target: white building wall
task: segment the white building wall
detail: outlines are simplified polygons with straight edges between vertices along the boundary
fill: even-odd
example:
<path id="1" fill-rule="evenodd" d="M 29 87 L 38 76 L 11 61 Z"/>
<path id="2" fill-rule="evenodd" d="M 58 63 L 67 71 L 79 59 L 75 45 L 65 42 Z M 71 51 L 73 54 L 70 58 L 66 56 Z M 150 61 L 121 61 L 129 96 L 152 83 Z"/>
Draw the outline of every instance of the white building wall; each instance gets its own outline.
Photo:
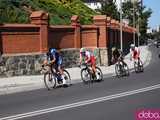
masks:
<path id="1" fill-rule="evenodd" d="M 88 7 L 95 10 L 96 9 L 101 8 L 101 6 L 100 2 L 96 2 L 98 3 L 85 3 Z"/>

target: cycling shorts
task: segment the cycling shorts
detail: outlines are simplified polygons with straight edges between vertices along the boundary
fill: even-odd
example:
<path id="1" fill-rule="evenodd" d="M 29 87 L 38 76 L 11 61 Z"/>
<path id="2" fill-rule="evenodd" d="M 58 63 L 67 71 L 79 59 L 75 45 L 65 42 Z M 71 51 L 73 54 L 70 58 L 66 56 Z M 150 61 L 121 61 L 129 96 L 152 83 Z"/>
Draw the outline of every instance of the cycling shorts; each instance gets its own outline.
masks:
<path id="1" fill-rule="evenodd" d="M 91 57 L 88 63 L 91 63 L 91 65 L 95 65 L 96 64 L 96 60 L 94 56 L 91 56 Z"/>
<path id="2" fill-rule="evenodd" d="M 135 60 L 139 58 L 139 54 L 141 54 L 136 51 L 134 51 L 133 56 L 133 57 Z"/>

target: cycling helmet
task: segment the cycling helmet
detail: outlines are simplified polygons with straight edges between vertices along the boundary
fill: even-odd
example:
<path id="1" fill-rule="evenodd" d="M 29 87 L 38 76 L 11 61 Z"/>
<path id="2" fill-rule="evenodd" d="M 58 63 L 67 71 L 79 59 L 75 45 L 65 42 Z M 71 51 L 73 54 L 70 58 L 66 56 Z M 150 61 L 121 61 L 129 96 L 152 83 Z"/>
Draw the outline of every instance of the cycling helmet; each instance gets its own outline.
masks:
<path id="1" fill-rule="evenodd" d="M 130 45 L 131 48 L 135 48 L 135 45 L 133 44 Z"/>
<path id="2" fill-rule="evenodd" d="M 116 49 L 116 47 L 112 47 L 112 51 L 115 51 Z"/>
<path id="3" fill-rule="evenodd" d="M 80 51 L 81 53 L 86 51 L 86 49 L 85 48 L 81 48 Z"/>
<path id="4" fill-rule="evenodd" d="M 48 51 L 51 53 L 55 53 L 56 51 L 56 49 L 52 48 Z"/>

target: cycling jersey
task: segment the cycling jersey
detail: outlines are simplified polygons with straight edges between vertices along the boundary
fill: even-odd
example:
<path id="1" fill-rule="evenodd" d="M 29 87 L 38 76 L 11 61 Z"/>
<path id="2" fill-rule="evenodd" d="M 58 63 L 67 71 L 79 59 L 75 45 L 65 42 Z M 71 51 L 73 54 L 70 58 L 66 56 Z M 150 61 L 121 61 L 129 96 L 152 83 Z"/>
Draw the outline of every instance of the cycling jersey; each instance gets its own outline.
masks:
<path id="1" fill-rule="evenodd" d="M 116 63 L 121 55 L 119 50 L 117 49 L 116 49 L 112 51 L 112 63 Z"/>
<path id="2" fill-rule="evenodd" d="M 62 64 L 62 58 L 58 52 L 52 52 L 51 54 L 50 52 L 48 56 L 47 54 L 47 58 L 50 62 L 51 61 L 54 59 L 55 59 L 55 64 L 59 66 L 60 65 Z"/>
<path id="3" fill-rule="evenodd" d="M 95 58 L 92 52 L 88 51 L 86 51 L 79 54 L 82 56 L 82 59 L 83 57 L 87 63 L 95 64 Z M 86 61 L 86 60 L 87 60 L 88 61 Z"/>
<path id="4" fill-rule="evenodd" d="M 140 54 L 140 51 L 138 47 L 137 48 L 136 46 L 134 50 L 130 49 L 130 53 L 132 58 L 134 59 L 138 59 Z"/>

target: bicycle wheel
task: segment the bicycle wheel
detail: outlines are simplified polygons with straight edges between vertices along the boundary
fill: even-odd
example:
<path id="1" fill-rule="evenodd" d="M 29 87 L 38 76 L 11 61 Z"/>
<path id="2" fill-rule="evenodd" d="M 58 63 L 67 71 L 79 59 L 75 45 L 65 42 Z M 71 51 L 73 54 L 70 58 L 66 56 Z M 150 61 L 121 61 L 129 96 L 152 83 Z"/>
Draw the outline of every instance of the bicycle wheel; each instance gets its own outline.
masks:
<path id="1" fill-rule="evenodd" d="M 117 63 L 115 65 L 115 72 L 117 77 L 120 77 L 121 75 L 120 65 Z"/>
<path id="2" fill-rule="evenodd" d="M 44 82 L 47 89 L 50 90 L 56 87 L 56 79 L 51 72 L 48 72 L 44 74 Z"/>
<path id="3" fill-rule="evenodd" d="M 144 70 L 143 64 L 141 60 L 139 60 L 139 72 L 143 72 Z"/>
<path id="4" fill-rule="evenodd" d="M 103 79 L 103 74 L 100 68 L 98 67 L 96 67 L 96 76 L 98 81 L 102 81 Z M 98 76 L 97 77 L 97 75 L 98 75 Z"/>
<path id="5" fill-rule="evenodd" d="M 70 75 L 68 71 L 64 69 L 63 71 L 64 77 L 65 81 L 66 79 L 66 83 L 69 87 L 71 84 L 71 79 Z"/>
<path id="6" fill-rule="evenodd" d="M 125 75 L 128 76 L 129 76 L 130 72 L 129 74 L 129 68 L 127 64 L 124 64 L 123 66 L 125 71 Z"/>
<path id="7" fill-rule="evenodd" d="M 90 80 L 91 82 L 91 78 L 92 76 L 91 75 L 86 68 L 82 68 L 84 69 L 81 69 L 81 78 L 84 84 L 85 83 L 86 85 Z"/>
<path id="8" fill-rule="evenodd" d="M 135 60 L 134 64 L 134 68 L 136 73 L 140 72 L 139 71 L 139 67 L 137 62 Z"/>

